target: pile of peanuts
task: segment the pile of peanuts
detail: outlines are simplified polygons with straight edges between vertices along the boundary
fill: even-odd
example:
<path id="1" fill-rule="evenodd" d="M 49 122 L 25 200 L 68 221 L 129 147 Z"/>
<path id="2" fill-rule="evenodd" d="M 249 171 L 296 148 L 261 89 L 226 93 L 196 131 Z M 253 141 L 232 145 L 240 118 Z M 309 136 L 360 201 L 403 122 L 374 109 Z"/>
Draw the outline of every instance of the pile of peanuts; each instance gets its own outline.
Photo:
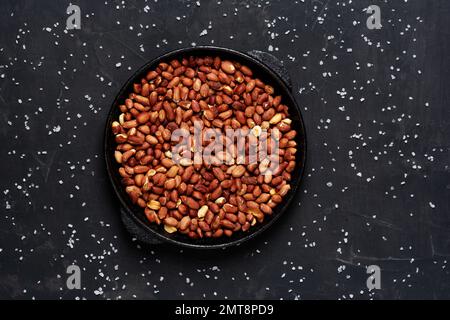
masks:
<path id="1" fill-rule="evenodd" d="M 291 172 L 295 169 L 297 146 L 295 141 L 296 131 L 292 129 L 287 106 L 281 103 L 281 96 L 275 96 L 273 87 L 254 77 L 250 68 L 239 63 L 208 56 L 204 57 L 189 57 L 160 64 L 138 83 L 134 84 L 133 91 L 120 107 L 120 117 L 111 124 L 117 146 L 114 155 L 124 187 L 132 202 L 141 207 L 149 221 L 162 226 L 167 233 L 179 232 L 193 239 L 208 237 L 232 236 L 236 232 L 245 232 L 258 223 L 262 223 L 265 217 L 272 215 L 273 211 L 290 189 Z M 181 127 L 192 132 L 194 121 L 202 121 L 204 128 L 233 129 L 264 129 L 269 132 L 274 128 L 279 129 L 279 166 L 276 171 L 266 175 L 262 175 L 264 162 L 247 164 L 239 162 L 215 165 L 197 164 L 188 161 L 177 163 L 173 160 L 171 150 L 176 143 L 170 140 L 172 132 Z"/>

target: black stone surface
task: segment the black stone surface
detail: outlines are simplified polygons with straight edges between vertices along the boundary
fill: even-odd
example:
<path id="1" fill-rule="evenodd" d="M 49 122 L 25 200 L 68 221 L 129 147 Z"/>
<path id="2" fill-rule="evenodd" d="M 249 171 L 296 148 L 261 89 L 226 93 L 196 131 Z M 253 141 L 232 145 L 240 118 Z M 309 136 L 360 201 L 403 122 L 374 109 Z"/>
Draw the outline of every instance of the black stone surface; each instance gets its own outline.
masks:
<path id="1" fill-rule="evenodd" d="M 449 69 L 450 33 L 447 18 L 450 14 L 448 1 L 236 1 L 77 1 L 82 13 L 81 30 L 66 30 L 68 1 L 10 1 L 0 3 L 0 158 L 0 298 L 32 299 L 123 298 L 335 299 L 450 298 L 448 260 L 450 255 L 449 172 Z M 262 236 L 238 248 L 208 252 L 184 250 L 166 245 L 144 246 L 130 238 L 121 221 L 119 208 L 108 182 L 102 157 L 102 134 L 107 111 L 120 87 L 136 69 L 147 61 L 167 51 L 186 46 L 210 44 L 246 51 L 257 50 L 269 52 L 283 61 L 290 74 L 296 96 L 301 105 L 308 135 L 308 164 L 304 182 L 289 212 Z M 82 290 L 67 290 L 65 269 L 72 263 L 81 267 Z M 368 292 L 366 268 L 369 264 L 381 267 L 381 289 Z M 381 7 L 382 29 L 368 30 L 366 8 L 372 4 Z"/>

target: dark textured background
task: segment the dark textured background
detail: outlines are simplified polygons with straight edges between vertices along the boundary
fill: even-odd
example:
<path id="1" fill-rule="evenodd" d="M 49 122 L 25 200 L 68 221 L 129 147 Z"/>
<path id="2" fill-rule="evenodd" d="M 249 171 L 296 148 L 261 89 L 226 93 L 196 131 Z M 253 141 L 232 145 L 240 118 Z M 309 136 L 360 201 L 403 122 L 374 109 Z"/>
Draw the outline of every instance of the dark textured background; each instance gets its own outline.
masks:
<path id="1" fill-rule="evenodd" d="M 311 299 L 450 298 L 450 280 L 448 261 L 450 255 L 449 172 L 449 26 L 450 6 L 448 1 L 309 1 L 167 1 L 77 1 L 82 13 L 82 30 L 65 31 L 67 1 L 10 1 L 0 3 L 0 209 L 0 298 L 150 298 Z M 293 79 L 293 90 L 301 106 L 308 134 L 309 152 L 305 180 L 288 213 L 269 231 L 247 245 L 231 250 L 206 252 L 188 251 L 166 246 L 146 247 L 132 240 L 122 227 L 117 202 L 108 183 L 102 157 L 102 135 L 107 112 L 118 90 L 133 72 L 147 61 L 167 51 L 182 47 L 208 44 L 223 46 L 243 51 L 256 50 L 269 51 L 285 63 Z M 82 268 L 82 290 L 66 290 L 66 268 L 73 262 Z M 371 4 L 380 5 L 383 28 L 379 30 L 367 30 L 365 8 Z M 373 264 L 381 266 L 382 289 L 368 293 L 366 267 Z"/>

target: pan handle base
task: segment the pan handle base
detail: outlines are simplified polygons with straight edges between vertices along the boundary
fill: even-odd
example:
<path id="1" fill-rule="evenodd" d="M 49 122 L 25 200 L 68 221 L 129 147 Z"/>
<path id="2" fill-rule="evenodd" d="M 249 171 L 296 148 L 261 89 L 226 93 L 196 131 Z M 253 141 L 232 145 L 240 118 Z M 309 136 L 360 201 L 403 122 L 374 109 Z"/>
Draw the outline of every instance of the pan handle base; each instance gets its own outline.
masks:
<path id="1" fill-rule="evenodd" d="M 272 69 L 286 84 L 292 92 L 292 82 L 289 74 L 287 70 L 279 59 L 273 55 L 269 53 L 257 50 L 247 51 L 247 54 L 258 60 Z"/>
<path id="2" fill-rule="evenodd" d="M 156 238 L 151 236 L 151 234 L 140 226 L 131 218 L 129 216 L 122 207 L 120 210 L 121 214 L 121 219 L 127 231 L 139 241 L 149 245 L 156 245 L 164 243 L 160 240 Z"/>

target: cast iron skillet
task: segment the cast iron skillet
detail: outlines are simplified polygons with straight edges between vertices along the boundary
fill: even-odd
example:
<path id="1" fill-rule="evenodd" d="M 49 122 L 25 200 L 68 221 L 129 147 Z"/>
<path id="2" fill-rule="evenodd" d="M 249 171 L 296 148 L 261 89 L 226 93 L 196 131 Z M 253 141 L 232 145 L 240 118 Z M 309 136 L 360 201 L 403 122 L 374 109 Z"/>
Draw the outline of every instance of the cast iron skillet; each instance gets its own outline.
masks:
<path id="1" fill-rule="evenodd" d="M 286 210 L 294 196 L 299 185 L 304 171 L 306 156 L 306 139 L 304 125 L 299 108 L 291 92 L 291 82 L 286 71 L 278 60 L 270 54 L 258 51 L 253 51 L 246 54 L 231 49 L 216 47 L 194 47 L 176 50 L 165 54 L 151 61 L 143 66 L 124 84 L 113 103 L 106 122 L 104 145 L 104 151 L 107 170 L 113 188 L 121 204 L 122 221 L 129 232 L 134 235 L 137 239 L 149 244 L 156 244 L 167 242 L 185 247 L 203 249 L 221 248 L 239 244 L 252 238 L 261 233 L 272 225 Z M 296 167 L 292 173 L 291 189 L 280 204 L 275 208 L 273 214 L 269 217 L 265 217 L 263 224 L 257 224 L 245 232 L 238 232 L 229 237 L 193 239 L 179 233 L 167 234 L 162 227 L 148 222 L 144 214 L 144 210 L 131 202 L 120 182 L 121 178 L 118 172 L 119 165 L 114 161 L 115 140 L 111 130 L 111 123 L 118 118 L 120 113 L 119 107 L 133 90 L 133 83 L 139 83 L 149 70 L 156 68 L 159 63 L 190 56 L 220 56 L 221 58 L 239 62 L 248 66 L 252 69 L 254 76 L 273 86 L 277 95 L 282 95 L 282 102 L 288 106 L 290 117 L 293 121 L 292 127 L 296 129 L 298 135 L 295 139 L 297 143 Z"/>

